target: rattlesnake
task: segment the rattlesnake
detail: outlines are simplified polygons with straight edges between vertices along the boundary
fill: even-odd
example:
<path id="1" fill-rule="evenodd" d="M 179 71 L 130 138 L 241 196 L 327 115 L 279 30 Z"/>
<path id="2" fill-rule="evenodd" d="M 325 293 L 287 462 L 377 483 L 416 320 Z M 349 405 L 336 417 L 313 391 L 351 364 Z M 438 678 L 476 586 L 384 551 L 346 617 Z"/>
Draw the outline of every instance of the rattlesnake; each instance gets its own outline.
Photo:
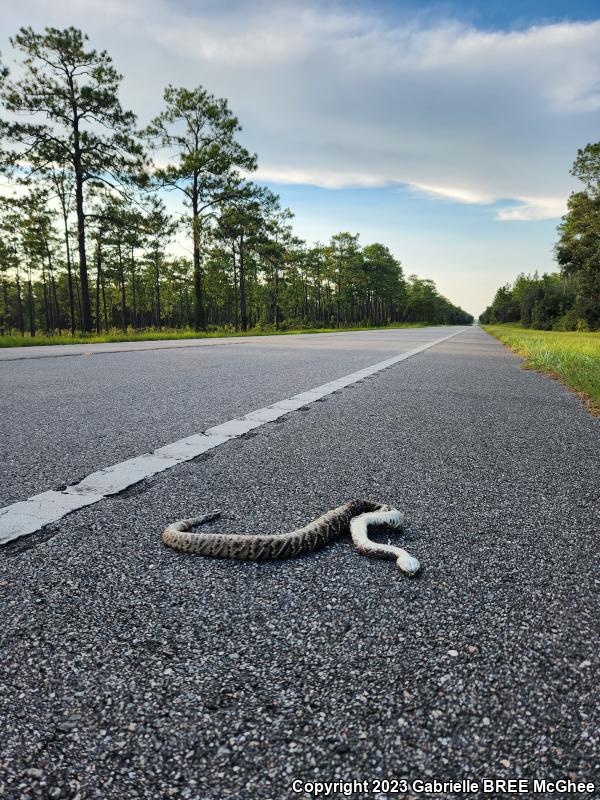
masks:
<path id="1" fill-rule="evenodd" d="M 395 528 L 401 528 L 404 514 L 388 506 L 365 500 L 353 500 L 326 513 L 303 527 L 287 533 L 264 535 L 215 534 L 195 532 L 193 528 L 213 520 L 220 516 L 221 511 L 214 511 L 201 516 L 181 520 L 168 526 L 163 533 L 164 544 L 176 549 L 207 556 L 245 560 L 272 560 L 296 556 L 313 550 L 331 541 L 341 535 L 350 532 L 354 546 L 363 554 L 385 558 L 396 557 L 396 565 L 407 574 L 414 575 L 420 568 L 419 561 L 401 548 L 371 541 L 368 536 L 368 525 L 385 525 Z"/>

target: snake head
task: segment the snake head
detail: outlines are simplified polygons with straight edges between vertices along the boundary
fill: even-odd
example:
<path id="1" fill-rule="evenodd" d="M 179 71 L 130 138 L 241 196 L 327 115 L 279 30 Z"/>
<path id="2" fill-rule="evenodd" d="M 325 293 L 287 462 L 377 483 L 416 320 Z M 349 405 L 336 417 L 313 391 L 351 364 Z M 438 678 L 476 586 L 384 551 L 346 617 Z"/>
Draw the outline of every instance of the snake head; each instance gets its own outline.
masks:
<path id="1" fill-rule="evenodd" d="M 417 559 L 406 552 L 402 551 L 396 560 L 396 566 L 409 576 L 414 576 L 420 571 L 421 567 L 420 563 Z"/>

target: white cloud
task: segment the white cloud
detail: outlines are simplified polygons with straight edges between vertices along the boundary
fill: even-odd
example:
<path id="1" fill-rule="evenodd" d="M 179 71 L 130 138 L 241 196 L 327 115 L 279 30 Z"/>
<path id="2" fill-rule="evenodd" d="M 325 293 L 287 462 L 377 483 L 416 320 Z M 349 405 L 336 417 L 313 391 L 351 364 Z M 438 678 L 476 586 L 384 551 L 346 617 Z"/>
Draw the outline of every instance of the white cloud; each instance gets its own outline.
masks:
<path id="1" fill-rule="evenodd" d="M 447 199 L 466 204 L 489 204 L 494 202 L 494 196 L 465 188 L 455 187 L 434 186 L 422 184 L 413 184 L 412 186 L 416 191 L 435 196 L 440 198 Z"/>
<path id="2" fill-rule="evenodd" d="M 43 0 L 25 0 L 4 15 L 6 37 L 22 24 L 77 24 L 90 32 L 94 46 L 107 47 L 126 76 L 124 90 L 128 104 L 137 110 L 143 123 L 160 108 L 160 93 L 165 84 L 202 85 L 227 98 L 243 123 L 245 142 L 259 154 L 260 177 L 282 183 L 308 183 L 324 187 L 409 185 L 418 190 L 461 203 L 491 203 L 502 198 L 522 202 L 497 214 L 499 220 L 559 217 L 573 183 L 567 172 L 577 147 L 597 137 L 600 106 L 600 22 L 548 24 L 520 31 L 484 31 L 447 19 L 430 25 L 416 19 L 398 22 L 377 11 L 315 2 L 291 3 L 197 0 L 64 0 L 50 9 Z"/>
<path id="3" fill-rule="evenodd" d="M 282 184 L 308 185 L 331 189 L 356 188 L 375 188 L 390 185 L 391 182 L 382 180 L 380 176 L 371 174 L 330 170 L 307 171 L 300 169 L 274 168 L 260 166 L 251 176 L 254 180 Z"/>
<path id="4" fill-rule="evenodd" d="M 567 205 L 566 200 L 562 197 L 519 197 L 520 204 L 515 206 L 501 209 L 496 213 L 496 219 L 503 221 L 531 221 L 560 218 L 567 212 Z"/>

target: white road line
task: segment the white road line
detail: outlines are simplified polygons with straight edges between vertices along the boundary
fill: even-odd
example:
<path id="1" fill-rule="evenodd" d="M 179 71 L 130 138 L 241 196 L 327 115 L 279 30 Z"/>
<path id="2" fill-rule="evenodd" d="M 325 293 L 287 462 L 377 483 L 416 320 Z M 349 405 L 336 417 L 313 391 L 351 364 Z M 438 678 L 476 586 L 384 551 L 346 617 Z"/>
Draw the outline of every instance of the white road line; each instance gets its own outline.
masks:
<path id="1" fill-rule="evenodd" d="M 77 484 L 60 491 L 50 490 L 0 509 L 0 545 L 34 532 L 74 511 L 98 502 L 105 497 L 118 493 L 132 485 L 183 462 L 188 461 L 235 438 L 316 401 L 342 388 L 355 383 L 422 352 L 463 332 L 462 329 L 414 349 L 392 357 L 335 380 L 254 411 L 180 440 L 90 474 Z"/>

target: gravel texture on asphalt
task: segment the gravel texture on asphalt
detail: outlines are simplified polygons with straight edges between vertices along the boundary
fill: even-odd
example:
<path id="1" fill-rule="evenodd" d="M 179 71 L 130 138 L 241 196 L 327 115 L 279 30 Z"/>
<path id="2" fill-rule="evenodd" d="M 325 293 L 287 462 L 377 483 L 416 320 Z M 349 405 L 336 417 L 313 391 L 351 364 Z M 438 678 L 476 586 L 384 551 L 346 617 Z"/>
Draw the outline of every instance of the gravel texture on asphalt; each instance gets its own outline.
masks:
<path id="1" fill-rule="evenodd" d="M 0 507 L 37 493 L 75 483 L 94 470 L 114 464 L 313 387 L 452 333 L 453 328 L 430 328 L 315 335 L 260 337 L 247 344 L 242 340 L 226 340 L 227 346 L 188 347 L 186 341 L 169 349 L 97 354 L 92 357 L 64 357 L 0 363 L 0 392 L 3 412 L 0 416 L 0 460 L 4 466 L 0 492 Z"/>
<path id="2" fill-rule="evenodd" d="M 183 464 L 129 491 L 72 515 L 53 528 L 4 548 L 0 572 L 2 613 L 0 660 L 0 798 L 170 798 L 287 800 L 293 780 L 527 777 L 600 781 L 598 467 L 600 425 L 563 386 L 541 375 L 519 369 L 519 359 L 476 328 L 422 354 L 215 451 L 211 457 Z M 368 560 L 343 540 L 296 560 L 260 564 L 204 559 L 164 548 L 159 533 L 172 520 L 219 506 L 227 513 L 214 530 L 272 532 L 297 526 L 348 499 L 364 496 L 395 504 L 406 512 L 408 525 L 398 538 L 424 565 L 420 577 L 408 579 L 389 561 Z"/>

